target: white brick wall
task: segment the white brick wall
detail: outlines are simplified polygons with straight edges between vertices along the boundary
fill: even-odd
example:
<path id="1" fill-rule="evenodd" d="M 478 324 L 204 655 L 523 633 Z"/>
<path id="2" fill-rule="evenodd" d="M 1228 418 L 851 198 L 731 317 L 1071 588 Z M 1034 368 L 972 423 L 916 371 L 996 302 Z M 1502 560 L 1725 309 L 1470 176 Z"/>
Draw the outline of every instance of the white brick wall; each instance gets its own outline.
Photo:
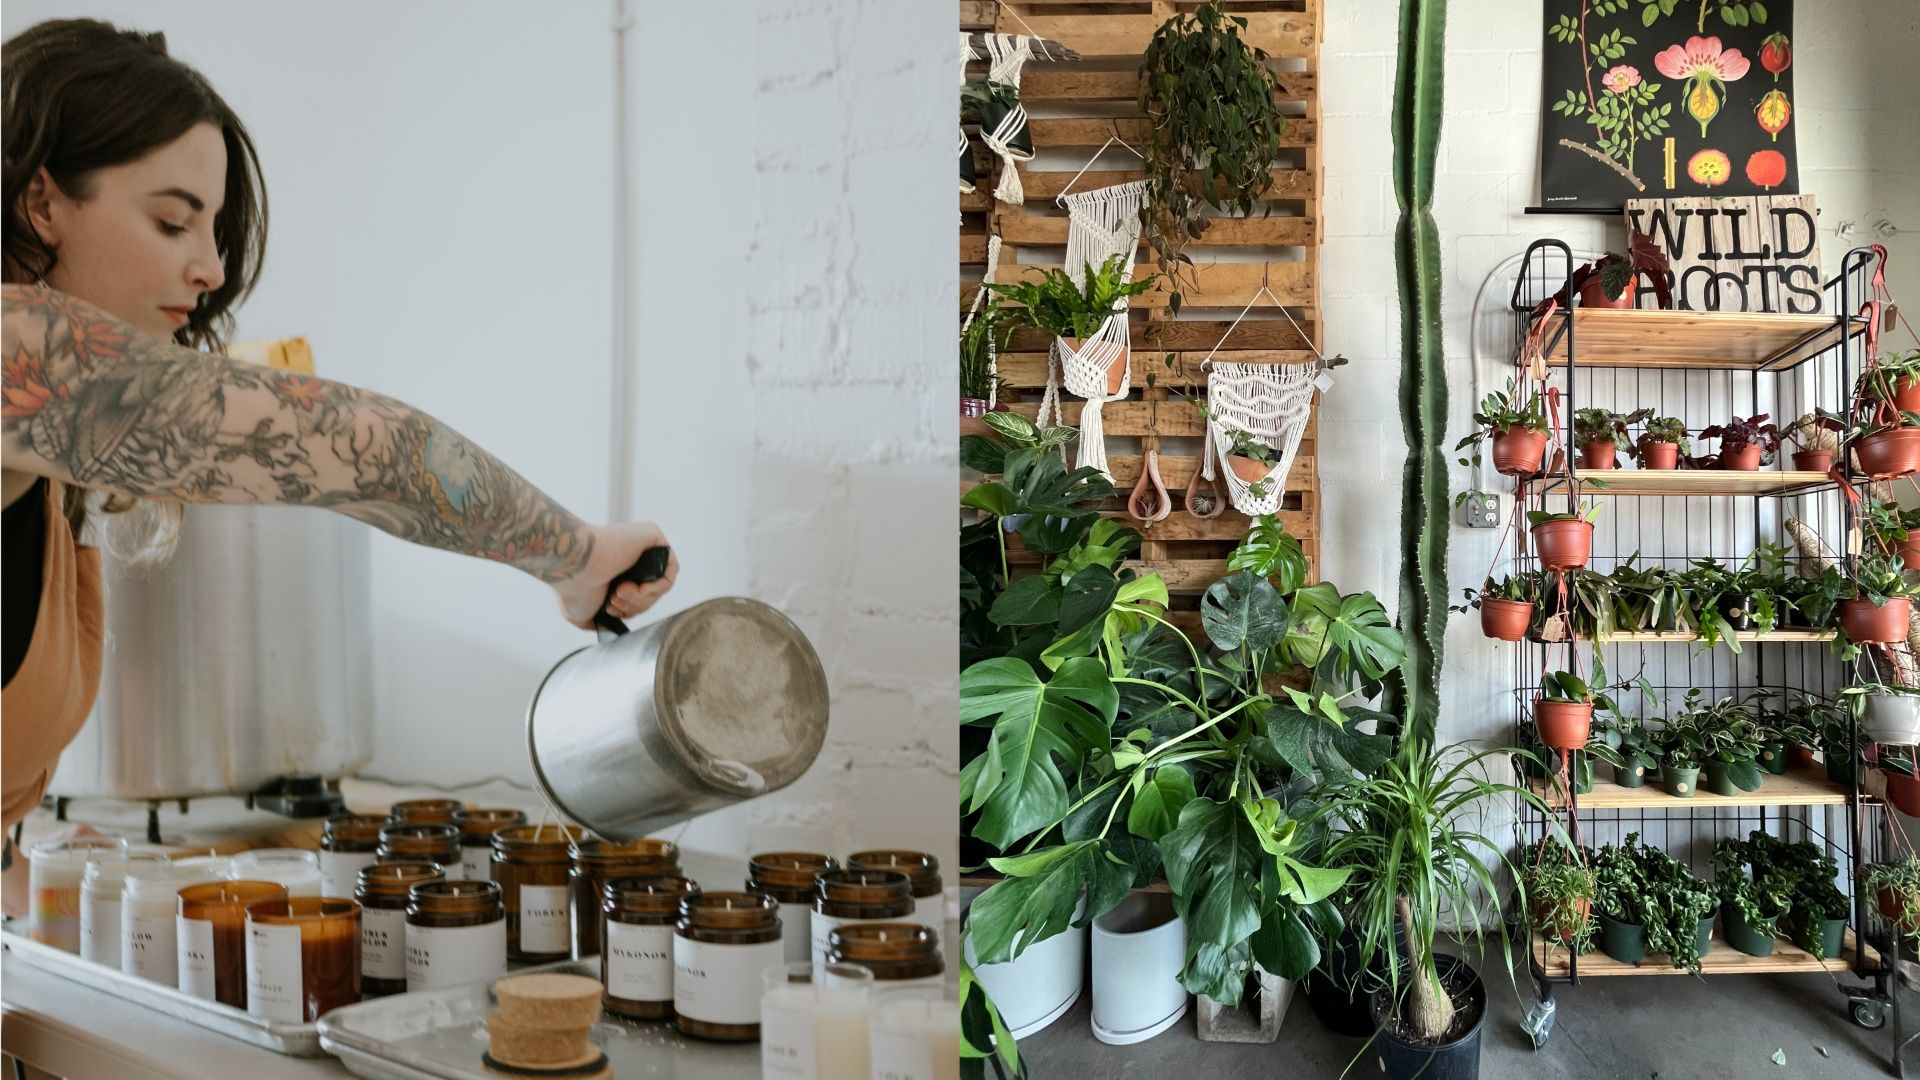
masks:
<path id="1" fill-rule="evenodd" d="M 1390 0 L 1331 3 L 1322 56 L 1326 185 L 1322 299 L 1328 347 L 1352 356 L 1322 412 L 1324 574 L 1347 590 L 1372 589 L 1391 607 L 1397 605 L 1399 478 L 1403 437 L 1394 405 L 1400 364 L 1392 231 L 1397 216 L 1391 184 L 1390 108 L 1396 7 Z M 1443 243 L 1445 338 L 1453 421 L 1448 446 L 1464 431 L 1470 411 L 1468 328 L 1475 292 L 1490 269 L 1537 237 L 1558 236 L 1580 251 L 1624 242 L 1624 230 L 1611 219 L 1523 215 L 1537 191 L 1541 10 L 1536 0 L 1456 0 L 1449 7 L 1445 117 L 1434 208 Z M 1803 189 L 1820 197 L 1822 254 L 1830 274 L 1847 248 L 1868 240 L 1836 235 L 1843 222 L 1890 221 L 1902 233 L 1885 241 L 1893 254 L 1891 285 L 1920 307 L 1920 142 L 1909 109 L 1920 96 L 1920 75 L 1909 57 L 1920 42 L 1920 7 L 1900 0 L 1844 0 L 1799 6 L 1795 27 L 1796 125 Z M 1447 638 L 1442 738 L 1503 736 L 1510 724 L 1511 646 L 1490 645 L 1466 619 L 1455 619 Z M 1485 572 L 1497 536 L 1456 526 L 1451 538 L 1452 595 Z M 1511 277 L 1489 289 L 1482 317 L 1505 310 Z M 1498 378 L 1500 357 L 1488 353 L 1482 380 Z M 1469 482 L 1464 469 L 1455 468 L 1454 490 Z"/>

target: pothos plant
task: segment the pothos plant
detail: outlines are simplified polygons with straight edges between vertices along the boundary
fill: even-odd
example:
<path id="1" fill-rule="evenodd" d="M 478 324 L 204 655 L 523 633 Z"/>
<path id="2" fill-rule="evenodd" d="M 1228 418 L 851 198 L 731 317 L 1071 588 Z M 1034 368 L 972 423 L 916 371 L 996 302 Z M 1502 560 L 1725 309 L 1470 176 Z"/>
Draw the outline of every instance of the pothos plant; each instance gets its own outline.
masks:
<path id="1" fill-rule="evenodd" d="M 1163 24 L 1148 45 L 1140 70 L 1138 105 L 1146 117 L 1149 132 L 1144 154 L 1148 179 L 1147 234 L 1162 273 L 1170 279 L 1169 307 L 1177 316 L 1181 303 L 1179 267 L 1193 263 L 1183 250 L 1188 243 L 1202 238 L 1208 226 L 1207 209 L 1249 216 L 1272 185 L 1272 165 L 1278 156 L 1285 120 L 1274 105 L 1280 82 L 1265 53 L 1241 38 L 1247 19 L 1227 14 L 1210 1 Z"/>
<path id="2" fill-rule="evenodd" d="M 986 738 L 963 743 L 962 812 L 971 834 L 1003 854 L 985 860 L 1003 879 L 973 901 L 967 932 L 980 963 L 1005 962 L 1029 946 L 1111 910 L 1133 888 L 1164 877 L 1189 933 L 1182 985 L 1226 1003 L 1237 1003 L 1253 965 L 1288 979 L 1300 978 L 1320 959 L 1315 936 L 1338 933 L 1341 915 L 1330 900 L 1351 872 L 1322 865 L 1326 830 L 1312 819 L 1313 786 L 1377 769 L 1390 753 L 1391 737 L 1360 731 L 1361 724 L 1390 722 L 1365 704 L 1402 660 L 1404 645 L 1378 601 L 1369 593 L 1343 595 L 1329 583 L 1306 585 L 1307 565 L 1298 543 L 1270 517 L 1260 519 L 1231 559 L 1237 570 L 1214 584 L 1203 597 L 1198 641 L 1168 619 L 1166 586 L 1157 575 L 1093 573 L 1099 603 L 1078 604 L 1080 572 L 1065 580 L 1056 602 L 1075 616 L 1044 626 L 1045 645 L 976 661 L 960 677 L 960 722 Z M 1054 585 L 1023 586 L 1013 588 L 1054 599 Z M 1293 686 L 1272 678 L 1290 670 Z M 1055 562 L 1078 562 L 1073 549 Z"/>

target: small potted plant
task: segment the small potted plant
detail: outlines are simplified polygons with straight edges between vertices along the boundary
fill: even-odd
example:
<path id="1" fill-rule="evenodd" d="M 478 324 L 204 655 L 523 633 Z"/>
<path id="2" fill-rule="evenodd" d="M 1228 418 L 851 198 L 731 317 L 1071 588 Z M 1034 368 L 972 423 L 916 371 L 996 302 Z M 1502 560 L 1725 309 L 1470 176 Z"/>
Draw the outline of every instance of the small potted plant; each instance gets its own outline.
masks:
<path id="1" fill-rule="evenodd" d="M 1596 852 L 1592 860 L 1592 873 L 1594 881 L 1594 909 L 1600 951 L 1612 959 L 1625 964 L 1639 964 L 1647 954 L 1645 924 L 1640 913 L 1646 890 L 1637 863 L 1630 850 L 1610 843 Z"/>
<path id="2" fill-rule="evenodd" d="M 1751 694 L 1745 704 L 1749 718 L 1752 739 L 1758 747 L 1755 762 L 1763 772 L 1773 775 L 1784 775 L 1788 770 L 1787 738 L 1784 715 L 1774 708 L 1774 691 L 1764 689 Z"/>
<path id="3" fill-rule="evenodd" d="M 1865 501 L 1864 530 L 1879 549 L 1891 555 L 1896 555 L 1906 569 L 1920 569 L 1920 508 L 1903 510 L 1891 501 L 1868 497 Z"/>
<path id="4" fill-rule="evenodd" d="M 1859 721 L 1860 738 L 1867 742 L 1890 745 L 1920 745 L 1920 688 L 1874 683 L 1864 683 L 1842 690 L 1842 696 L 1853 709 L 1853 714 Z"/>
<path id="5" fill-rule="evenodd" d="M 1489 578 L 1478 591 L 1470 587 L 1463 590 L 1464 602 L 1449 609 L 1457 613 L 1478 609 L 1483 633 L 1489 638 L 1512 642 L 1522 641 L 1531 627 L 1542 583 L 1537 575 L 1519 574 L 1496 580 Z"/>
<path id="6" fill-rule="evenodd" d="M 1836 706 L 1832 712 L 1824 717 L 1817 731 L 1817 740 L 1829 782 L 1844 787 L 1850 787 L 1855 781 L 1861 762 L 1854 743 L 1853 725 L 1848 712 Z M 1856 702 L 1850 698 L 1845 708 L 1856 708 Z"/>
<path id="7" fill-rule="evenodd" d="M 1649 953 L 1665 953 L 1673 965 L 1697 974 L 1710 940 L 1716 896 L 1713 888 L 1664 851 L 1641 843 L 1637 832 L 1633 832 L 1619 845 L 1608 844 L 1596 852 L 1593 860 L 1601 952 L 1624 963 L 1638 963 Z"/>
<path id="8" fill-rule="evenodd" d="M 1711 704 L 1694 706 L 1697 689 L 1688 693 L 1689 722 L 1701 735 L 1705 752 L 1703 765 L 1706 773 L 1706 788 L 1713 794 L 1727 796 L 1759 790 L 1764 776 L 1757 762 L 1760 745 L 1754 735 L 1748 707 L 1727 696 Z"/>
<path id="9" fill-rule="evenodd" d="M 1519 401 L 1513 380 L 1509 379 L 1506 390 L 1488 394 L 1472 417 L 1475 428 L 1455 445 L 1456 452 L 1472 447 L 1472 455 L 1459 458 L 1459 464 L 1479 466 L 1482 462 L 1481 444 L 1490 440 L 1495 469 L 1500 473 L 1510 475 L 1532 475 L 1540 471 L 1547 439 L 1547 423 L 1540 394 L 1529 395 L 1524 403 Z"/>
<path id="10" fill-rule="evenodd" d="M 1578 294 L 1582 307 L 1631 308 L 1635 306 L 1638 278 L 1643 273 L 1649 275 L 1662 308 L 1670 307 L 1669 260 L 1652 236 L 1636 231 L 1632 231 L 1629 249 L 1626 253 L 1608 252 L 1597 263 L 1581 265 L 1569 278 L 1569 288 Z"/>
<path id="11" fill-rule="evenodd" d="M 1840 436 L 1844 444 L 1852 447 L 1854 460 L 1860 472 L 1872 480 L 1894 479 L 1920 471 L 1920 413 L 1895 411 L 1889 404 L 1881 403 L 1871 416 L 1847 426 Z"/>
<path id="12" fill-rule="evenodd" d="M 1846 427 L 1837 417 L 1823 409 L 1803 414 L 1782 430 L 1781 435 L 1784 440 L 1799 448 L 1791 455 L 1795 471 L 1827 473 L 1831 468 L 1834 456 L 1840 445 L 1839 433 Z"/>
<path id="13" fill-rule="evenodd" d="M 1605 747 L 1590 747 L 1590 751 L 1613 766 L 1616 785 L 1626 788 L 1642 788 L 1650 776 L 1659 772 L 1659 757 L 1655 746 L 1643 724 L 1636 718 L 1609 712 L 1600 722 L 1597 736 Z"/>
<path id="14" fill-rule="evenodd" d="M 1685 579 L 1657 565 L 1645 567 L 1636 566 L 1637 553 L 1625 560 L 1610 573 L 1617 601 L 1615 624 L 1622 629 L 1652 631 L 1662 633 L 1686 632 L 1695 624 L 1691 594 L 1686 587 Z"/>
<path id="15" fill-rule="evenodd" d="M 1650 417 L 1645 420 L 1643 432 L 1627 451 L 1639 460 L 1644 468 L 1652 470 L 1672 470 L 1678 467 L 1679 456 L 1684 453 L 1691 455 L 1691 445 L 1684 422 L 1677 417 Z"/>
<path id="16" fill-rule="evenodd" d="M 989 301 L 978 311 L 959 336 L 961 416 L 976 419 L 990 410 L 990 401 L 1004 397 L 1005 381 L 997 378 L 993 368 L 995 355 L 1007 345 L 1013 331 L 1013 321 L 997 301 Z M 997 409 L 1005 411 L 1006 405 L 1002 402 Z"/>
<path id="17" fill-rule="evenodd" d="M 1542 566 L 1550 570 L 1563 570 L 1584 567 L 1590 558 L 1594 528 L 1593 521 L 1599 510 L 1598 503 L 1589 503 L 1584 509 L 1576 507 L 1560 513 L 1538 510 L 1528 512 L 1529 533 Z"/>
<path id="18" fill-rule="evenodd" d="M 1612 469 L 1617 467 L 1619 446 L 1623 443 L 1631 445 L 1629 426 L 1647 419 L 1651 414 L 1651 409 L 1643 409 L 1627 414 L 1620 414 L 1604 408 L 1582 408 L 1575 412 L 1575 442 L 1582 448 L 1582 467 L 1589 470 Z"/>
<path id="19" fill-rule="evenodd" d="M 1040 280 L 985 285 L 995 296 L 1024 306 L 1024 318 L 1031 324 L 1063 340 L 1070 349 L 1078 350 L 1082 342 L 1094 337 L 1120 311 L 1125 301 L 1151 290 L 1158 279 L 1153 275 L 1130 281 L 1126 256 L 1117 254 L 1098 267 L 1084 266 L 1082 281 L 1076 282 L 1070 273 L 1060 268 L 1043 269 Z M 1116 394 L 1125 380 L 1131 344 L 1122 342 L 1111 359 L 1105 373 L 1107 394 Z"/>
<path id="20" fill-rule="evenodd" d="M 1900 412 L 1920 412 L 1920 350 L 1887 353 L 1861 376 L 1869 394 Z"/>
<path id="21" fill-rule="evenodd" d="M 1689 714 L 1684 711 L 1667 718 L 1655 739 L 1660 752 L 1661 781 L 1663 790 L 1677 798 L 1693 798 L 1697 787 L 1698 775 L 1706 757 L 1705 736 L 1693 723 Z"/>
<path id="22" fill-rule="evenodd" d="M 1527 868 L 1524 884 L 1532 929 L 1580 954 L 1590 950 L 1594 930 L 1591 911 L 1595 890 L 1594 873 L 1582 863 L 1579 855 L 1557 840 L 1543 844 L 1537 862 Z"/>
<path id="23" fill-rule="evenodd" d="M 1910 750 L 1892 751 L 1883 745 L 1876 762 L 1885 784 L 1886 801 L 1908 817 L 1920 817 L 1920 769 L 1916 769 L 1914 758 Z"/>
<path id="24" fill-rule="evenodd" d="M 1228 438 L 1227 464 L 1241 481 L 1248 484 L 1248 492 L 1254 499 L 1264 499 L 1268 493 L 1273 471 L 1278 466 L 1280 454 L 1275 448 L 1246 432 L 1228 427 L 1225 432 Z"/>
<path id="25" fill-rule="evenodd" d="M 1901 564 L 1884 553 L 1867 553 L 1857 558 L 1853 574 L 1847 578 L 1850 594 L 1837 602 L 1836 611 L 1840 627 L 1849 642 L 1855 645 L 1882 644 L 1905 640 L 1908 634 L 1911 599 L 1918 590 L 1906 580 Z"/>
<path id="26" fill-rule="evenodd" d="M 1719 894 L 1722 922 L 1728 944 L 1743 954 L 1759 957 L 1771 955 L 1780 920 L 1791 909 L 1791 896 L 1783 887 L 1786 883 L 1777 875 L 1749 874 L 1748 848 L 1744 842 L 1723 836 L 1714 845 L 1715 887 Z"/>
<path id="27" fill-rule="evenodd" d="M 1755 471 L 1763 464 L 1770 463 L 1779 447 L 1779 433 L 1776 426 L 1768 422 L 1768 414 L 1759 414 L 1748 418 L 1735 417 L 1724 424 L 1709 426 L 1701 431 L 1702 438 L 1719 438 L 1721 443 L 1719 463 L 1721 469 L 1740 471 Z"/>
<path id="28" fill-rule="evenodd" d="M 1866 867 L 1863 877 L 1863 885 L 1874 892 L 1879 912 L 1903 933 L 1909 935 L 1920 933 L 1920 857 L 1909 855 L 1903 859 L 1875 863 Z"/>
<path id="29" fill-rule="evenodd" d="M 1534 721 L 1542 744 L 1551 750 L 1579 750 L 1587 745 L 1591 731 L 1594 709 L 1598 700 L 1586 682 L 1573 672 L 1558 671 L 1549 673 L 1543 679 L 1541 690 L 1533 702 Z"/>
<path id="30" fill-rule="evenodd" d="M 1754 879 L 1765 891 L 1786 894 L 1788 907 L 1782 927 L 1793 942 L 1818 960 L 1840 956 L 1851 901 L 1834 885 L 1840 873 L 1834 858 L 1808 840 L 1789 843 L 1760 829 L 1752 830 L 1743 846 Z"/>

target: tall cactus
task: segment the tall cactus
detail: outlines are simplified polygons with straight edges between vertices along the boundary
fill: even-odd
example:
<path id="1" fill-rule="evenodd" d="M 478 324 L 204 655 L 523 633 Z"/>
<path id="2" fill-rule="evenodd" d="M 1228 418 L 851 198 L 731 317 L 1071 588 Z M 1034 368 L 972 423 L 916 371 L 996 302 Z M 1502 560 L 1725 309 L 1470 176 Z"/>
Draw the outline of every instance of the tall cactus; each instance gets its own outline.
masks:
<path id="1" fill-rule="evenodd" d="M 1436 155 L 1441 123 L 1446 0 L 1401 0 L 1395 96 L 1392 123 L 1395 195 L 1400 212 L 1396 232 L 1396 265 L 1402 329 L 1402 364 L 1399 399 L 1407 445 L 1401 523 L 1400 622 L 1408 647 L 1399 694 L 1404 735 L 1432 745 L 1438 718 L 1439 686 L 1446 617 L 1448 522 L 1447 469 L 1442 447 L 1448 412 L 1440 306 L 1440 246 L 1431 210 Z"/>

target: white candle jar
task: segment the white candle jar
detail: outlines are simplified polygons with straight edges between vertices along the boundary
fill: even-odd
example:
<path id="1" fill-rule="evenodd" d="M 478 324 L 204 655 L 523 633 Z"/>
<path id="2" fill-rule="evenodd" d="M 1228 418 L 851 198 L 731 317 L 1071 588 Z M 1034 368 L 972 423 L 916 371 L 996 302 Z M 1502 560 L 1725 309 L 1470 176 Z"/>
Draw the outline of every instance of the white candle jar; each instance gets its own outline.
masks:
<path id="1" fill-rule="evenodd" d="M 132 869 L 166 865 L 169 861 L 163 853 L 142 853 L 95 860 L 88 863 L 83 874 L 80 908 L 80 954 L 83 959 L 116 969 L 120 967 L 123 942 L 122 899 L 125 878 Z"/>
<path id="2" fill-rule="evenodd" d="M 80 894 L 85 867 L 89 860 L 105 857 L 123 857 L 127 849 L 126 841 L 115 837 L 97 836 L 35 844 L 28 850 L 30 901 L 29 935 L 32 939 L 74 953 L 80 952 Z"/>
<path id="3" fill-rule="evenodd" d="M 196 857 L 146 867 L 130 866 L 123 880 L 121 922 L 122 927 L 121 970 L 167 986 L 178 987 L 177 927 L 179 890 L 191 886 L 227 878 L 230 860 L 219 857 Z"/>
<path id="4" fill-rule="evenodd" d="M 253 880 L 270 881 L 283 885 L 292 897 L 318 897 L 322 895 L 322 876 L 316 853 L 299 849 L 260 849 L 243 852 L 233 857 L 230 877 L 236 880 Z"/>

